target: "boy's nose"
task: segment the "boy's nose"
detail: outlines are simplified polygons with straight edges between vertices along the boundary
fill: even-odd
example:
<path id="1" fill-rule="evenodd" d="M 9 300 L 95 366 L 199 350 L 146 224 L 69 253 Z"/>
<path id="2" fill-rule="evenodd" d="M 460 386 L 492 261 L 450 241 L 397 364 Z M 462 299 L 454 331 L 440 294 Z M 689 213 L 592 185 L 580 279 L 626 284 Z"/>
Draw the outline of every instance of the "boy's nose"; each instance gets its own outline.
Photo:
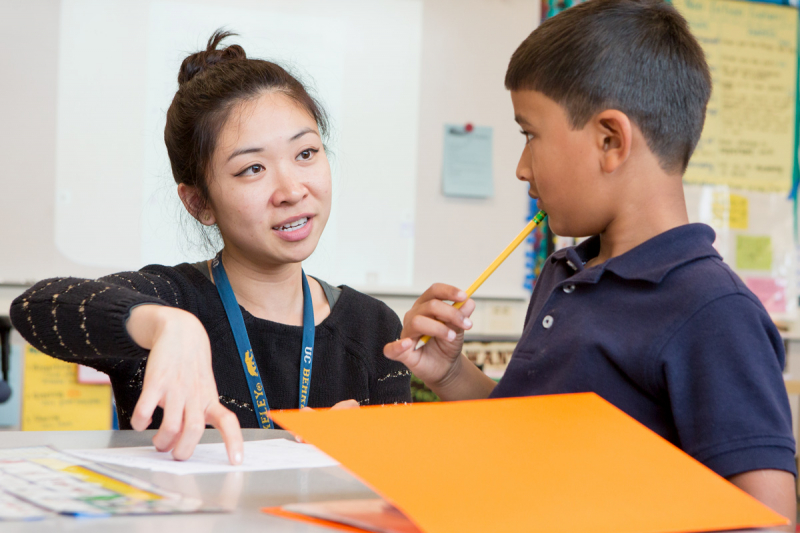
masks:
<path id="1" fill-rule="evenodd" d="M 519 159 L 516 171 L 516 176 L 518 180 L 532 182 L 533 174 L 531 166 L 531 159 L 529 145 L 526 144 Z"/>

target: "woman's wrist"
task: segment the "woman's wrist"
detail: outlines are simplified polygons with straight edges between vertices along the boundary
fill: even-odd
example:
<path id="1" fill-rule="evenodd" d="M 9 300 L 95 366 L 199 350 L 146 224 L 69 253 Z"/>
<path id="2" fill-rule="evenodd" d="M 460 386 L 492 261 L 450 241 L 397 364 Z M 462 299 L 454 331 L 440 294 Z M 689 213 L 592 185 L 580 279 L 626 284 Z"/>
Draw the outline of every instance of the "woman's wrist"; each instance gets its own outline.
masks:
<path id="1" fill-rule="evenodd" d="M 171 308 L 157 304 L 140 304 L 131 309 L 129 316 L 126 322 L 126 328 L 133 341 L 139 346 L 145 349 L 151 349 L 157 337 L 167 322 L 169 318 Z"/>

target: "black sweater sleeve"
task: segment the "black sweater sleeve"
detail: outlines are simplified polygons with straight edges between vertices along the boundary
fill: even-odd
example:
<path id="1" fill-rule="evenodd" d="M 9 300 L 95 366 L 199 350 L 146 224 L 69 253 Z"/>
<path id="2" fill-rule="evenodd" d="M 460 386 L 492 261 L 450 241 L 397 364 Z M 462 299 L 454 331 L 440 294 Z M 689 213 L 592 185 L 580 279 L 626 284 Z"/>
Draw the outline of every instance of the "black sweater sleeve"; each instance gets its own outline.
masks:
<path id="1" fill-rule="evenodd" d="M 402 363 L 388 359 L 383 354 L 381 345 L 380 353 L 376 354 L 376 371 L 374 380 L 370 385 L 370 403 L 374 405 L 379 404 L 410 403 L 412 398 L 410 385 L 411 373 Z M 388 312 L 395 323 L 392 336 L 386 338 L 384 344 L 399 339 L 402 331 L 402 324 L 397 316 L 387 307 Z"/>
<path id="2" fill-rule="evenodd" d="M 66 361 L 80 363 L 109 373 L 119 364 L 120 359 L 143 358 L 149 352 L 133 342 L 126 329 L 126 322 L 133 307 L 143 304 L 161 304 L 189 310 L 191 297 L 187 298 L 186 281 L 174 268 L 159 266 L 148 266 L 137 272 L 125 272 L 114 274 L 95 280 L 72 278 L 54 278 L 39 282 L 15 300 L 11 307 L 11 319 L 14 326 L 31 345 L 43 352 Z"/>

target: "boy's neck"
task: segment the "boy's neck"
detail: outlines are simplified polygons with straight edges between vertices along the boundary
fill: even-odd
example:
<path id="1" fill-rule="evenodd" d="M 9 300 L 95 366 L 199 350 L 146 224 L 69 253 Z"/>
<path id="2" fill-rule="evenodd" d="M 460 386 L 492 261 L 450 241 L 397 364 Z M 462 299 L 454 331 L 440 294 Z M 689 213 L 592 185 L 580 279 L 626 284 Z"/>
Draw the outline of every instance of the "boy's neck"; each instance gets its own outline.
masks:
<path id="1" fill-rule="evenodd" d="M 604 230 L 600 232 L 600 251 L 596 257 L 587 262 L 587 267 L 597 265 L 623 254 L 658 235 L 676 227 L 689 223 L 685 201 L 682 180 L 679 176 L 669 175 L 661 172 L 632 176 L 626 194 L 621 197 L 617 211 Z"/>

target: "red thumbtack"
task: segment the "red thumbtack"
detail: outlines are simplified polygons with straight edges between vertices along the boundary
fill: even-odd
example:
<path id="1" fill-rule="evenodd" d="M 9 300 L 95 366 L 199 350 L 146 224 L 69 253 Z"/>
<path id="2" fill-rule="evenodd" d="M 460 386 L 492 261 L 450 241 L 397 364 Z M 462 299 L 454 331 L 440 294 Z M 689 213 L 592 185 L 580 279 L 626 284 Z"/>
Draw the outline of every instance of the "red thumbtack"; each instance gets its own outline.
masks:
<path id="1" fill-rule="evenodd" d="M 471 123 L 467 123 L 465 126 L 465 131 L 468 132 L 468 133 L 473 131 L 473 126 Z"/>

